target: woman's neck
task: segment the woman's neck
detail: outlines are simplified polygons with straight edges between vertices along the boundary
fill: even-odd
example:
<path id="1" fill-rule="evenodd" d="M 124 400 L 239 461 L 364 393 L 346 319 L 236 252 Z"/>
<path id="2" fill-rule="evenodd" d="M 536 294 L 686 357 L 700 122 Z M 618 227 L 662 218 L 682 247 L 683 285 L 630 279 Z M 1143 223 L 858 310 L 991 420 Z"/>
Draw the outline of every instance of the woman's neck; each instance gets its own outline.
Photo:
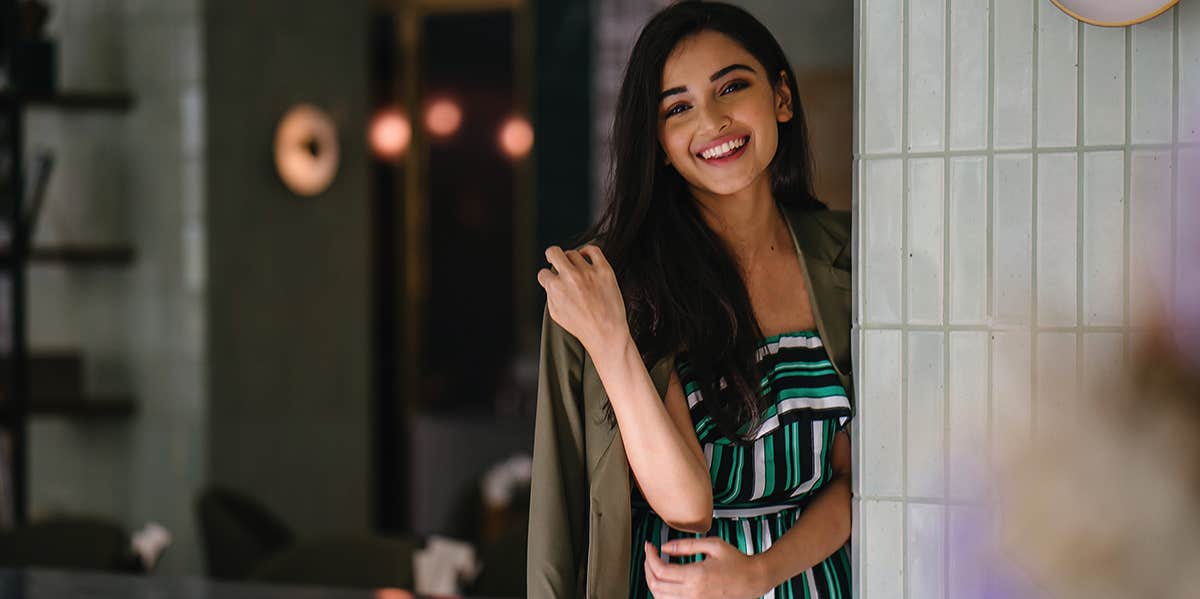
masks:
<path id="1" fill-rule="evenodd" d="M 769 177 L 765 173 L 757 181 L 741 191 L 728 195 L 716 195 L 700 190 L 692 189 L 693 196 L 697 199 L 702 217 L 711 230 L 728 245 L 744 275 L 750 273 L 761 262 L 776 252 L 790 248 L 790 234 L 776 203 L 770 187 Z"/>

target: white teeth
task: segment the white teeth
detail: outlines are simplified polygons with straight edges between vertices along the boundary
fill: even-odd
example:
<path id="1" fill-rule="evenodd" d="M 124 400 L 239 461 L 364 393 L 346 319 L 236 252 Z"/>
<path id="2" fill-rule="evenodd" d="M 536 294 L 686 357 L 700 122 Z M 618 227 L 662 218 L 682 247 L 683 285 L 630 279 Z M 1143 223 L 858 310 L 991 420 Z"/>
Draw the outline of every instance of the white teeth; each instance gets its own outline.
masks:
<path id="1" fill-rule="evenodd" d="M 745 138 L 739 138 L 702 152 L 701 154 L 704 159 L 711 159 L 721 157 L 743 146 L 745 142 Z"/>

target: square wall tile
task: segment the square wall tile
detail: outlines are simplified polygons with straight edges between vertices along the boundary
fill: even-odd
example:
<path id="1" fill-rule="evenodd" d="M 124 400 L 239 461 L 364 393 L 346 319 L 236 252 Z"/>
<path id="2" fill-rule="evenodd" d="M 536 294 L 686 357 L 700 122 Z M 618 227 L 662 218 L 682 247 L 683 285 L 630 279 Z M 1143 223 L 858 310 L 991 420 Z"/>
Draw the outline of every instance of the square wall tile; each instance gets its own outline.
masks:
<path id="1" fill-rule="evenodd" d="M 1035 429 L 1040 434 L 1054 435 L 1070 422 L 1077 400 L 1076 390 L 1077 372 L 1076 358 L 1077 334 L 1065 332 L 1041 332 L 1037 337 L 1035 407 L 1034 411 Z"/>
<path id="2" fill-rule="evenodd" d="M 1029 148 L 1032 144 L 1033 103 L 1032 98 L 1033 76 L 1033 44 L 1034 4 L 1030 2 L 1012 1 L 994 2 L 993 29 L 992 33 L 994 50 L 993 65 L 994 80 L 993 89 L 993 138 L 995 148 Z"/>
<path id="3" fill-rule="evenodd" d="M 1037 282 L 1038 324 L 1068 326 L 1076 324 L 1077 311 L 1077 225 L 1078 221 L 1077 192 L 1077 155 L 1073 153 L 1047 153 L 1038 155 L 1037 242 Z"/>
<path id="4" fill-rule="evenodd" d="M 1078 77 L 1077 35 L 1079 22 L 1049 2 L 1040 2 L 1038 22 L 1037 137 L 1037 146 L 1077 146 L 1076 121 Z"/>
<path id="5" fill-rule="evenodd" d="M 923 324 L 942 324 L 943 279 L 944 165 L 944 158 L 910 159 L 908 165 L 909 171 L 907 197 L 908 213 L 907 217 L 908 235 L 907 262 L 908 322 Z"/>
<path id="6" fill-rule="evenodd" d="M 1124 246 L 1125 234 L 1124 153 L 1120 151 L 1084 153 L 1084 211 L 1083 240 L 1083 292 L 1084 323 L 1088 325 L 1117 326 L 1124 324 L 1125 273 Z"/>
<path id="7" fill-rule="evenodd" d="M 992 389 L 991 418 L 992 430 L 991 435 L 992 447 L 996 457 L 1004 458 L 1023 446 L 1028 442 L 1032 414 L 1030 397 L 1031 391 L 1031 350 L 1029 333 L 1014 331 L 992 332 L 992 368 L 991 379 Z"/>
<path id="8" fill-rule="evenodd" d="M 863 154 L 900 152 L 903 129 L 902 114 L 903 89 L 902 0 L 864 0 L 863 5 L 860 41 L 862 46 L 863 108 Z"/>
<path id="9" fill-rule="evenodd" d="M 987 461 L 988 413 L 988 333 L 983 331 L 949 332 L 948 394 L 949 432 L 949 498 L 955 501 L 978 501 L 985 497 L 984 487 L 987 482 L 982 476 Z"/>
<path id="10" fill-rule="evenodd" d="M 992 318 L 998 324 L 1029 324 L 1032 299 L 1032 247 L 1033 239 L 1032 210 L 1032 158 L 1029 154 L 995 155 L 993 161 L 992 226 L 993 266 L 992 279 Z"/>
<path id="11" fill-rule="evenodd" d="M 1179 35 L 1178 43 L 1179 59 L 1179 130 L 1178 134 L 1180 142 L 1200 142 L 1200 7 L 1194 2 L 1181 2 L 1175 9 L 1178 20 L 1177 31 Z"/>
<path id="12" fill-rule="evenodd" d="M 903 202 L 903 165 L 901 159 L 864 160 L 863 182 L 860 188 L 860 214 L 863 222 L 859 223 L 864 260 L 859 264 L 865 280 L 870 282 L 860 291 L 865 307 L 864 321 L 868 323 L 900 324 L 902 313 L 902 293 L 901 276 L 902 272 L 904 207 Z"/>
<path id="13" fill-rule="evenodd" d="M 950 158 L 949 239 L 949 312 L 948 319 L 951 324 L 977 324 L 985 322 L 987 317 L 988 261 L 987 158 L 983 156 Z"/>
<path id="14" fill-rule="evenodd" d="M 861 363 L 858 367 L 860 385 L 858 411 L 857 415 L 859 458 L 857 468 L 859 483 L 856 495 L 867 497 L 898 497 L 903 495 L 904 415 L 900 383 L 903 379 L 902 332 L 893 330 L 862 330 Z"/>
<path id="15" fill-rule="evenodd" d="M 1174 20 L 1170 12 L 1159 17 L 1132 27 L 1131 104 L 1131 139 L 1133 143 L 1168 143 L 1172 142 L 1174 99 L 1173 87 L 1174 75 Z"/>
<path id="16" fill-rule="evenodd" d="M 903 589 L 905 584 L 904 536 L 904 504 L 900 502 L 863 500 L 862 505 L 862 518 L 858 525 L 861 531 L 863 557 L 861 561 L 860 576 L 865 597 L 895 597 L 899 589 Z"/>
<path id="17" fill-rule="evenodd" d="M 946 598 L 945 579 L 945 507 L 941 505 L 915 504 L 908 504 L 907 551 L 907 569 L 908 597 L 927 599 L 942 599 Z"/>
<path id="18" fill-rule="evenodd" d="M 908 334 L 907 361 L 907 402 L 906 419 L 907 495 L 911 497 L 934 498 L 944 497 L 945 483 L 945 442 L 944 335 L 940 332 L 912 332 Z"/>
<path id="19" fill-rule="evenodd" d="M 909 31 L 907 36 L 908 48 L 908 151 L 934 151 L 944 149 L 945 139 L 945 0 L 908 0 Z"/>
<path id="20" fill-rule="evenodd" d="M 1130 169 L 1130 271 L 1128 281 L 1130 297 L 1130 322 L 1136 326 L 1143 326 L 1150 323 L 1169 305 L 1173 266 L 1172 203 L 1172 154 L 1168 151 L 1136 151 L 1132 153 Z"/>
<path id="21" fill-rule="evenodd" d="M 951 13 L 950 38 L 951 50 L 949 59 L 951 72 L 949 96 L 950 122 L 949 141 L 951 150 L 971 150 L 987 148 L 988 138 L 989 99 L 988 94 L 988 30 L 988 0 L 952 0 L 949 9 Z"/>
<path id="22" fill-rule="evenodd" d="M 1121 144 L 1125 143 L 1125 28 L 1110 28 L 1085 25 L 1083 29 L 1084 65 L 1083 81 L 1084 143 L 1088 145 Z"/>

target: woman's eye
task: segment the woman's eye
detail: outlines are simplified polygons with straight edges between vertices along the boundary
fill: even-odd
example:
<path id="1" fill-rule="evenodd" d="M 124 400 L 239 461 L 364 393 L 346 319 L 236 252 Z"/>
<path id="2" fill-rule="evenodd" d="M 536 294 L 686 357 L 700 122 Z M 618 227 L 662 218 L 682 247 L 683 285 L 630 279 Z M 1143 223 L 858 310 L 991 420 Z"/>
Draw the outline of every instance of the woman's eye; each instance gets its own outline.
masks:
<path id="1" fill-rule="evenodd" d="M 665 116 L 669 117 L 682 112 L 686 111 L 689 107 L 685 104 L 677 104 L 667 109 Z"/>
<path id="2" fill-rule="evenodd" d="M 748 86 L 748 84 L 742 81 L 732 81 L 723 88 L 722 93 L 723 95 L 735 91 L 742 89 Z"/>

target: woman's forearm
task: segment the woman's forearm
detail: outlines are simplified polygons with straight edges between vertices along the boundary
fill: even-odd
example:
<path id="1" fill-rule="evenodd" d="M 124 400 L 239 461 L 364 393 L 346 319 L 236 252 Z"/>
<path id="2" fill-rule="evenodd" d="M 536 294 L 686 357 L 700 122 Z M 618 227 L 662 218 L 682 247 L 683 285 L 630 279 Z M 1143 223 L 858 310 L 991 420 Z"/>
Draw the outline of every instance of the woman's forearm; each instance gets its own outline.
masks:
<path id="1" fill-rule="evenodd" d="M 765 552 L 756 556 L 761 563 L 763 576 L 774 587 L 814 566 L 827 558 L 847 542 L 851 531 L 851 498 L 849 471 L 838 474 L 820 489 L 792 527 Z"/>
<path id="2" fill-rule="evenodd" d="M 706 532 L 710 526 L 712 514 L 712 490 L 707 465 L 689 446 L 667 410 L 651 379 L 632 339 L 627 337 L 591 355 L 598 374 L 611 402 L 631 468 L 646 499 L 657 514 L 673 528 L 691 532 Z"/>

